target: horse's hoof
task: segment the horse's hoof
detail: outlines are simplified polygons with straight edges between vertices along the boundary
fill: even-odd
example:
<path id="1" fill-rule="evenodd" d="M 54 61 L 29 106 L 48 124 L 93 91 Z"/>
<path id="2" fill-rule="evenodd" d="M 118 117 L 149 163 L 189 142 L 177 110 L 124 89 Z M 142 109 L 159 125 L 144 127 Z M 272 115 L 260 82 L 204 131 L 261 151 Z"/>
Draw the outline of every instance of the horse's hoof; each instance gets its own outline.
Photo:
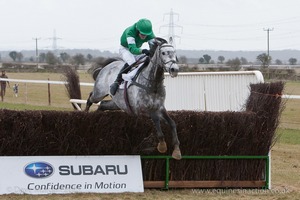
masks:
<path id="1" fill-rule="evenodd" d="M 181 160 L 181 158 L 182 158 L 180 149 L 174 149 L 172 155 L 173 158 L 177 160 Z"/>
<path id="2" fill-rule="evenodd" d="M 157 148 L 160 153 L 165 153 L 167 150 L 167 146 L 165 141 L 161 142 L 159 142 Z"/>

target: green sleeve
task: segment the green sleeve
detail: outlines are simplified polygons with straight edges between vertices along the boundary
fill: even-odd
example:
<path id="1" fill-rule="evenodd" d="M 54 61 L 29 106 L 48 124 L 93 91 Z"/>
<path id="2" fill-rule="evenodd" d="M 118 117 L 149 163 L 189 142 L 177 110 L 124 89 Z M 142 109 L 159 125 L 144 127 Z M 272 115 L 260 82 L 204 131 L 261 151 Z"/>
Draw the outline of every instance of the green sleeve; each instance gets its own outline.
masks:
<path id="1" fill-rule="evenodd" d="M 155 37 L 154 33 L 148 36 L 143 40 L 139 37 L 138 32 L 136 28 L 136 24 L 135 24 L 132 26 L 127 28 L 123 33 L 121 37 L 121 45 L 127 48 L 131 53 L 135 55 L 139 55 L 142 54 L 142 49 L 140 49 L 143 44 L 143 43 L 147 42 Z M 133 41 L 129 43 L 128 42 L 128 38 L 130 38 L 134 39 L 134 43 Z"/>
<path id="2" fill-rule="evenodd" d="M 136 44 L 129 44 L 128 47 L 129 51 L 133 54 L 138 55 L 142 53 L 141 51 L 143 51 L 141 49 L 136 46 Z"/>

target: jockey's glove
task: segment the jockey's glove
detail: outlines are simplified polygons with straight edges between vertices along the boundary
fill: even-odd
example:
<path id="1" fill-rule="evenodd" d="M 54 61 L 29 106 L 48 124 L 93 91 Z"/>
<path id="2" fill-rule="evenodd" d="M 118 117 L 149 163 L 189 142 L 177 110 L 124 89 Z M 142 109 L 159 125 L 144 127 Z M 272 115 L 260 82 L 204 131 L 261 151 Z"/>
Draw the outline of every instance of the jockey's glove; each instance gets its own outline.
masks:
<path id="1" fill-rule="evenodd" d="M 142 53 L 148 56 L 150 56 L 150 51 L 148 49 L 144 49 L 143 48 Z"/>

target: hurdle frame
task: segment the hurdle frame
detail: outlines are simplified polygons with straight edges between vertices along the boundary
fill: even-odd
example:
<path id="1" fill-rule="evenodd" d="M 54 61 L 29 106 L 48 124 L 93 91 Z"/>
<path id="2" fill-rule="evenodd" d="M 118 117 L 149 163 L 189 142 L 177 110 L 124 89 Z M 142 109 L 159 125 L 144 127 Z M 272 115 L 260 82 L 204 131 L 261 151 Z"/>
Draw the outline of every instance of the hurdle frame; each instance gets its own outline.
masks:
<path id="1" fill-rule="evenodd" d="M 216 180 L 212 181 L 195 181 L 191 180 L 185 181 L 171 181 L 169 176 L 170 166 L 170 160 L 173 159 L 172 156 L 162 155 L 153 155 L 141 156 L 141 159 L 164 159 L 166 163 L 165 174 L 165 180 L 161 181 L 144 181 L 144 188 L 160 188 L 166 190 L 173 188 L 253 188 L 270 189 L 271 182 L 270 177 L 271 165 L 270 154 L 265 156 L 195 156 L 197 155 L 191 156 L 182 156 L 182 159 L 203 160 L 232 160 L 236 159 L 241 160 L 257 159 L 266 161 L 265 170 L 265 180 L 251 181 L 220 181 Z"/>

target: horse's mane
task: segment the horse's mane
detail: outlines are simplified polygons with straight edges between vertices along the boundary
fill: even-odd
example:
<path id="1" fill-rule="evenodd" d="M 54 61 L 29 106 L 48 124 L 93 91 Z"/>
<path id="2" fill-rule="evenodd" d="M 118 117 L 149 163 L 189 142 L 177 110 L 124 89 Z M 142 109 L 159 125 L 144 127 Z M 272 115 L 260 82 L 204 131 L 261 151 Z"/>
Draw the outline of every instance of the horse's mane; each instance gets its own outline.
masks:
<path id="1" fill-rule="evenodd" d="M 89 72 L 92 76 L 95 81 L 100 71 L 106 66 L 115 61 L 118 61 L 122 59 L 118 58 L 106 58 L 100 57 L 102 58 L 97 59 L 94 63 L 91 68 L 88 69 L 88 74 Z"/>

